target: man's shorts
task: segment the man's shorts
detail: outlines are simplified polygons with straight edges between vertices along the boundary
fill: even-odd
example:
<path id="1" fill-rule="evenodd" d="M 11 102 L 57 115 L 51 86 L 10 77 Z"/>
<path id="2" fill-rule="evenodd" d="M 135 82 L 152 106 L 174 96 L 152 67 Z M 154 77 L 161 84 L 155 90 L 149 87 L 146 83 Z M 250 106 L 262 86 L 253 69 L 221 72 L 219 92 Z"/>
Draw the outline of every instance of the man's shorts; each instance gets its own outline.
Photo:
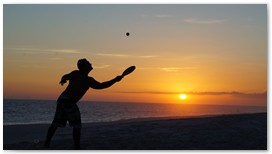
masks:
<path id="1" fill-rule="evenodd" d="M 81 128 L 81 118 L 79 109 L 76 103 L 77 102 L 72 101 L 68 99 L 58 99 L 56 111 L 52 125 L 54 125 L 58 127 L 65 127 L 65 126 L 68 120 L 70 126 L 76 128 Z"/>

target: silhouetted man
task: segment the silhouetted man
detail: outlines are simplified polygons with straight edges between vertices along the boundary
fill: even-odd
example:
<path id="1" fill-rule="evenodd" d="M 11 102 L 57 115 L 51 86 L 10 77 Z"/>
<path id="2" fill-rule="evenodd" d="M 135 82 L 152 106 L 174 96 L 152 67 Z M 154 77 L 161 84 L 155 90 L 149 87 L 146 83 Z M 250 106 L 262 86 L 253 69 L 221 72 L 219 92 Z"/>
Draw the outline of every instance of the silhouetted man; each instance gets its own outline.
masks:
<path id="1" fill-rule="evenodd" d="M 57 106 L 53 122 L 48 129 L 47 138 L 46 136 L 45 146 L 48 147 L 50 146 L 50 142 L 55 132 L 58 127 L 65 127 L 68 120 L 70 126 L 73 127 L 73 131 L 74 149 L 80 149 L 81 120 L 80 112 L 78 107 L 76 103 L 80 100 L 90 87 L 94 89 L 102 89 L 107 88 L 111 86 L 122 79 L 122 76 L 118 76 L 112 80 L 101 83 L 97 81 L 93 78 L 88 76 L 88 73 L 93 69 L 91 64 L 85 59 L 79 59 L 77 65 L 79 70 L 75 70 L 68 74 L 64 75 L 61 79 L 60 83 L 61 85 L 65 84 L 68 79 L 69 83 L 67 87 L 64 91 L 59 97 L 57 101 Z"/>

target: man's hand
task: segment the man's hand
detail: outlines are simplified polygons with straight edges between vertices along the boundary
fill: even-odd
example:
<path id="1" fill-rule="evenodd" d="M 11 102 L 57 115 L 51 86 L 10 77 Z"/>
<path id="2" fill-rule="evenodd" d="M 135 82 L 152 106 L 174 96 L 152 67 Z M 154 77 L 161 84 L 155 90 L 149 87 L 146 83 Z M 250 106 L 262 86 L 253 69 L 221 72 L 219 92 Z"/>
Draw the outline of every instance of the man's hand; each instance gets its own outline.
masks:
<path id="1" fill-rule="evenodd" d="M 62 85 L 66 83 L 66 81 L 62 80 L 58 83 L 61 84 L 62 86 L 64 86 Z"/>
<path id="2" fill-rule="evenodd" d="M 122 81 L 120 80 L 124 77 L 122 76 L 117 76 L 114 80 L 117 82 Z"/>

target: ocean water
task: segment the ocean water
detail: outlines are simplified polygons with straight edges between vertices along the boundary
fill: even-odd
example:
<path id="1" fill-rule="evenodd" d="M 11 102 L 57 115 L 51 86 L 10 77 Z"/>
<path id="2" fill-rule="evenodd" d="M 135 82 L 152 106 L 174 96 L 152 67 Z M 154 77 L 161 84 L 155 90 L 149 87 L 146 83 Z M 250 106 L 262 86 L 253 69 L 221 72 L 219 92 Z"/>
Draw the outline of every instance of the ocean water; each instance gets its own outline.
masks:
<path id="1" fill-rule="evenodd" d="M 203 105 L 181 104 L 170 104 L 148 103 L 135 103 L 93 102 L 82 101 L 78 103 L 81 113 L 82 123 L 99 122 L 105 122 L 122 120 L 127 119 L 141 118 L 158 117 L 181 116 L 190 116 L 213 115 L 232 114 L 249 113 L 266 112 L 268 107 L 256 106 L 232 106 L 210 105 Z M 56 108 L 56 101 L 48 100 L 17 100 L 3 99 L 3 125 L 26 124 L 48 124 L 52 122 Z"/>

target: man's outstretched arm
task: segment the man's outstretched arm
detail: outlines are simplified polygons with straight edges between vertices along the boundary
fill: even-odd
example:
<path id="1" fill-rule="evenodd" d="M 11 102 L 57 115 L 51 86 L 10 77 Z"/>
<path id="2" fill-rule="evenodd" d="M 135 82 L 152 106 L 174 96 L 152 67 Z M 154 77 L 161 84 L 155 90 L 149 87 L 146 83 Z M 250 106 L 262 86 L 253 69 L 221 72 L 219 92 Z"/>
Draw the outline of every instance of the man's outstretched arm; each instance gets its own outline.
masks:
<path id="1" fill-rule="evenodd" d="M 101 83 L 92 78 L 90 78 L 90 87 L 94 89 L 102 89 L 107 88 L 111 86 L 117 82 L 118 82 L 124 77 L 120 76 L 115 77 L 114 79 L 104 82 Z"/>

